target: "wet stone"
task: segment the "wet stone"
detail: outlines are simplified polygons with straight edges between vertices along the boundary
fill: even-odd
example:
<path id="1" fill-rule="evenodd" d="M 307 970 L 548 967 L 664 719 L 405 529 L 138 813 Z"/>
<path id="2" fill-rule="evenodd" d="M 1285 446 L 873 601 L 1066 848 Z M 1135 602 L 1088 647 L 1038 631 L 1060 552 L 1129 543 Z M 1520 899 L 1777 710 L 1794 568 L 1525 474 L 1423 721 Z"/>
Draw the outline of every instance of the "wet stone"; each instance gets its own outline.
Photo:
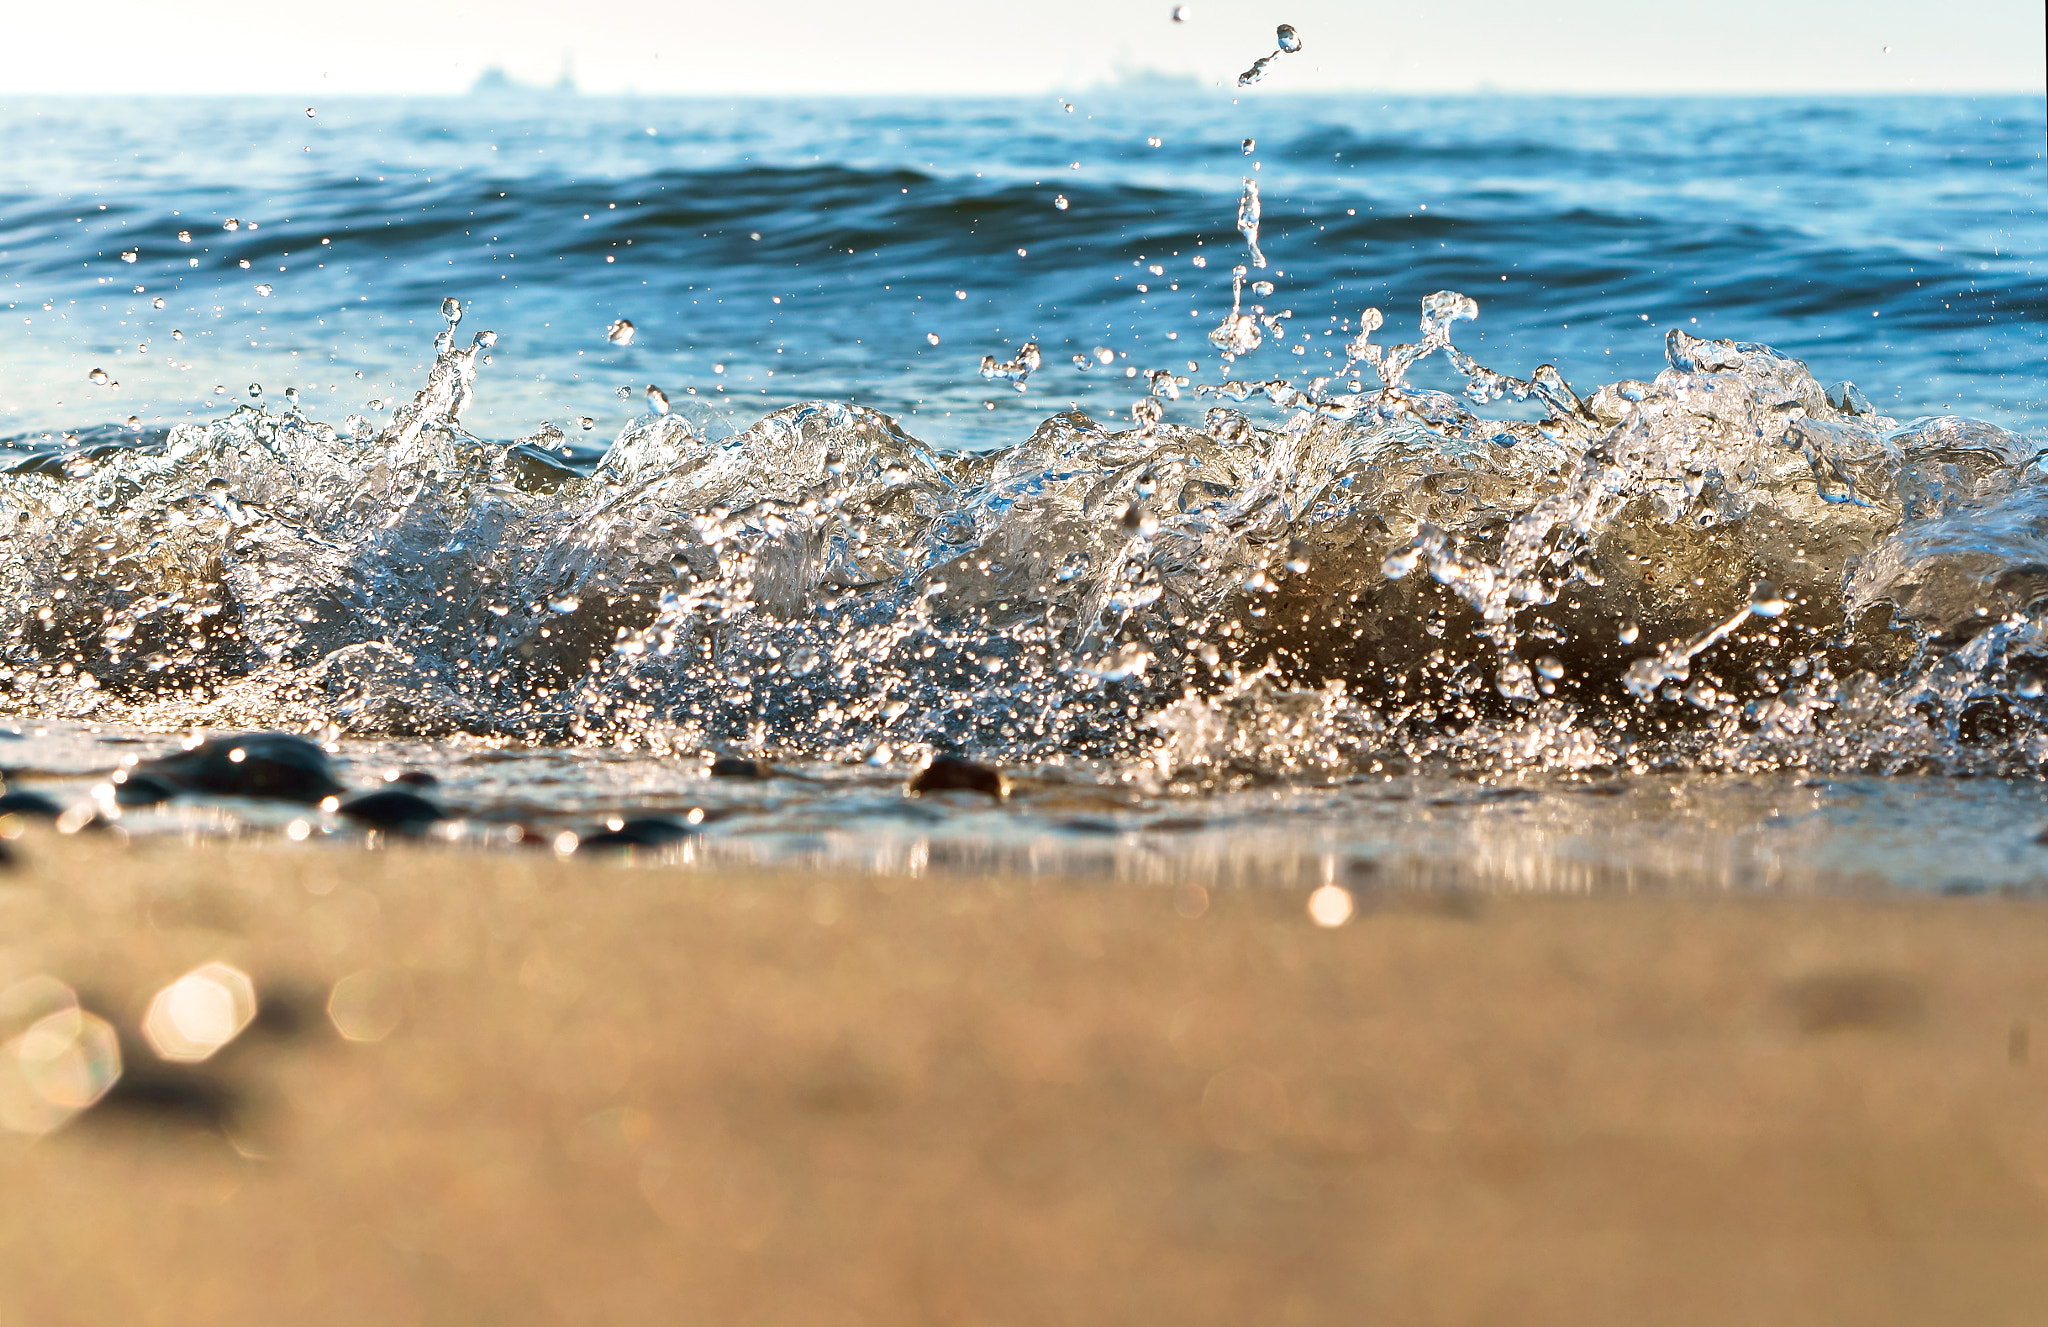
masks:
<path id="1" fill-rule="evenodd" d="M 649 816 L 624 819 L 614 827 L 609 826 L 581 837 L 578 843 L 578 851 L 624 849 L 640 847 L 661 847 L 678 842 L 690 836 L 694 831 L 691 826 L 669 817 Z"/>
<path id="2" fill-rule="evenodd" d="M 1001 772 L 989 766 L 960 757 L 942 754 L 933 756 L 925 767 L 912 776 L 908 783 L 908 792 L 919 794 L 946 791 L 965 791 L 982 793 L 999 799 L 1006 795 L 1007 785 Z"/>
<path id="3" fill-rule="evenodd" d="M 117 805 L 125 807 L 140 807 L 160 805 L 173 799 L 178 794 L 178 788 L 168 780 L 150 774 L 123 772 L 117 774 L 113 780 L 114 796 Z"/>
<path id="4" fill-rule="evenodd" d="M 308 740 L 287 734 L 261 732 L 205 740 L 193 749 L 140 764 L 130 776 L 131 780 L 139 773 L 163 780 L 177 789 L 220 796 L 237 796 L 311 804 L 344 791 L 325 752 Z"/>
<path id="5" fill-rule="evenodd" d="M 16 815 L 40 819 L 56 820 L 64 811 L 64 806 L 46 794 L 30 790 L 16 790 L 0 796 L 0 815 Z"/>
<path id="6" fill-rule="evenodd" d="M 431 799 L 406 789 L 391 788 L 357 796 L 342 802 L 338 809 L 341 814 L 372 827 L 407 830 L 417 830 L 447 817 L 440 805 Z"/>
<path id="7" fill-rule="evenodd" d="M 764 762 L 734 756 L 717 756 L 710 761 L 708 767 L 708 777 L 764 780 L 773 777 L 774 770 Z"/>
<path id="8" fill-rule="evenodd" d="M 391 781 L 397 784 L 413 787 L 437 787 L 440 781 L 433 773 L 421 770 L 407 770 L 397 774 Z"/>

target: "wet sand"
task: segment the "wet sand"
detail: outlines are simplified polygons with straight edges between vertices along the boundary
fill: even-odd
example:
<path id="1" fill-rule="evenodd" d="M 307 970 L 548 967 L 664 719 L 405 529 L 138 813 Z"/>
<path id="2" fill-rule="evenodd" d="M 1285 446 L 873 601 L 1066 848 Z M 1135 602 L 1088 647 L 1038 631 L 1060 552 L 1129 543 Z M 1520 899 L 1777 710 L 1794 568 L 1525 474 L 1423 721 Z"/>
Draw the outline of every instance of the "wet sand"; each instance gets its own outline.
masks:
<path id="1" fill-rule="evenodd" d="M 62 977 L 125 1033 L 128 1074 L 100 1105 L 46 1138 L 0 1132 L 0 1324 L 718 1323 L 746 1327 L 930 1324 L 2038 1324 L 2048 1301 L 2048 904 L 2009 899 L 1525 898 L 1364 893 L 1347 925 L 1312 925 L 1300 891 L 1193 893 L 1073 881 L 714 875 L 521 855 L 148 844 L 30 834 L 0 886 L 0 989 L 36 972 Z M 255 1027 L 198 1069 L 165 1067 L 132 1035 L 155 989 L 209 959 L 249 971 L 266 1003 Z"/>

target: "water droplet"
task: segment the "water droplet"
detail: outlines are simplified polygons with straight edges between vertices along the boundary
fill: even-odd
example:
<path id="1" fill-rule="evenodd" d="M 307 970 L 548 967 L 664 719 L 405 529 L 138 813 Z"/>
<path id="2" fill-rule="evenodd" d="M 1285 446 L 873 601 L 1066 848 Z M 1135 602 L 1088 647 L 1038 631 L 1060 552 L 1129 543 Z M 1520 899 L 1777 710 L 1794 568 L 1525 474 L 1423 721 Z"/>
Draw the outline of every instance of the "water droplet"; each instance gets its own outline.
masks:
<path id="1" fill-rule="evenodd" d="M 152 307 L 158 309 L 166 307 L 166 300 L 160 296 L 152 300 Z"/>
<path id="2" fill-rule="evenodd" d="M 646 401 L 650 409 L 658 415 L 667 415 L 670 410 L 669 398 L 658 386 L 648 385 L 645 390 Z"/>
<path id="3" fill-rule="evenodd" d="M 967 292 L 964 290 L 957 289 L 953 292 L 957 300 L 964 300 L 967 298 Z"/>
<path id="4" fill-rule="evenodd" d="M 597 421 L 592 417 L 585 416 L 579 418 L 579 426 L 582 430 L 587 431 L 594 429 Z"/>
<path id="5" fill-rule="evenodd" d="M 129 428 L 134 431 L 140 431 L 142 424 L 138 416 L 131 415 L 126 422 Z"/>
<path id="6" fill-rule="evenodd" d="M 633 342 L 636 331 L 635 325 L 627 319 L 621 318 L 614 321 L 607 327 L 605 335 L 608 342 L 618 345 L 629 345 Z"/>
<path id="7" fill-rule="evenodd" d="M 97 385 L 105 386 L 111 381 L 110 376 L 104 369 L 96 367 L 88 373 L 88 380 Z"/>
<path id="8" fill-rule="evenodd" d="M 274 289 L 272 285 L 263 283 L 257 283 L 254 288 L 257 293 L 262 297 L 268 297 L 273 294 Z"/>
<path id="9" fill-rule="evenodd" d="M 239 261 L 239 267 L 244 270 L 250 269 L 251 265 L 250 261 L 246 259 Z"/>
<path id="10" fill-rule="evenodd" d="M 929 345 L 936 346 L 941 343 L 941 339 L 939 335 L 935 333 L 927 333 L 926 338 Z"/>
<path id="11" fill-rule="evenodd" d="M 1147 146 L 1151 148 L 1158 148 L 1162 146 L 1163 141 L 1161 137 L 1155 136 L 1149 136 L 1146 140 Z"/>
<path id="12" fill-rule="evenodd" d="M 313 107 L 308 107 L 306 110 L 306 114 L 308 118 L 317 118 L 317 110 Z"/>
<path id="13" fill-rule="evenodd" d="M 1242 140 L 1242 155 L 1251 155 L 1254 151 L 1256 147 L 1256 139 L 1248 137 Z"/>
<path id="14" fill-rule="evenodd" d="M 132 264 L 136 262 L 139 256 L 137 251 L 123 251 L 120 255 L 122 261 L 126 263 Z"/>
<path id="15" fill-rule="evenodd" d="M 181 342 L 185 338 L 181 329 L 173 329 L 171 334 L 173 339 Z"/>
<path id="16" fill-rule="evenodd" d="M 1293 25 L 1283 23 L 1276 28 L 1276 39 L 1280 50 L 1287 53 L 1298 53 L 1302 48 L 1302 43 Z"/>
<path id="17" fill-rule="evenodd" d="M 1251 289 L 1254 295 L 1262 298 L 1270 296 L 1275 292 L 1275 285 L 1270 281 L 1263 280 L 1252 283 Z"/>
<path id="18" fill-rule="evenodd" d="M 442 316 L 451 326 L 459 322 L 463 314 L 463 308 L 461 303 L 456 297 L 446 297 L 442 302 L 440 310 Z"/>
<path id="19" fill-rule="evenodd" d="M 224 222 L 223 228 L 228 231 L 238 231 L 241 224 L 238 219 L 230 218 Z"/>
<path id="20" fill-rule="evenodd" d="M 1535 667 L 1539 675 L 1548 680 L 1556 680 L 1563 676 L 1565 669 L 1563 663 L 1553 655 L 1543 655 L 1536 660 Z"/>
<path id="21" fill-rule="evenodd" d="M 1618 632 L 1618 638 L 1621 644 L 1633 644 L 1639 639 L 1640 631 L 1639 624 L 1632 620 L 1628 620 L 1623 622 Z"/>
<path id="22" fill-rule="evenodd" d="M 255 399 L 260 399 L 264 391 L 258 383 L 252 383 L 248 385 L 247 391 L 250 396 Z"/>
<path id="23" fill-rule="evenodd" d="M 1766 579 L 1757 581 L 1752 590 L 1748 606 L 1750 614 L 1768 618 L 1777 618 L 1785 612 L 1789 602 L 1782 597 L 1774 583 Z"/>
<path id="24" fill-rule="evenodd" d="M 192 242 L 191 232 L 188 230 L 181 230 L 177 232 L 177 238 L 179 242 L 188 244 Z"/>
<path id="25" fill-rule="evenodd" d="M 1172 11 L 1172 21 L 1179 23 L 1190 21 L 1191 16 L 1190 6 L 1185 5 L 1175 5 Z"/>
<path id="26" fill-rule="evenodd" d="M 1068 210 L 1070 204 L 1067 198 L 1064 194 L 1056 195 L 1054 202 L 1054 206 L 1059 210 Z"/>
<path id="27" fill-rule="evenodd" d="M 2032 672 L 2025 672 L 2018 677 L 2015 689 L 2021 697 L 2029 699 L 2039 699 L 2048 689 L 2048 685 L 2039 674 Z"/>

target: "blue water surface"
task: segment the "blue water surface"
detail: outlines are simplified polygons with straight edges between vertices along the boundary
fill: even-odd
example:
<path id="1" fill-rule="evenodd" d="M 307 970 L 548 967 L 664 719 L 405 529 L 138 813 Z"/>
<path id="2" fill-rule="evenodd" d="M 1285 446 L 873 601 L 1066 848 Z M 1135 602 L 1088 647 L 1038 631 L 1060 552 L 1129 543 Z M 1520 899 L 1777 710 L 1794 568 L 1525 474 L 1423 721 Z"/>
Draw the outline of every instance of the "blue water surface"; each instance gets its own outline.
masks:
<path id="1" fill-rule="evenodd" d="M 0 111 L 0 435 L 205 418 L 247 398 L 250 384 L 301 390 L 308 412 L 332 420 L 417 389 L 447 295 L 500 337 L 468 424 L 507 439 L 551 420 L 599 445 L 645 405 L 648 384 L 736 424 L 802 398 L 857 401 L 899 416 L 912 433 L 946 447 L 1013 442 L 1070 401 L 1102 416 L 1123 414 L 1140 391 L 1124 371 L 1168 368 L 1199 380 L 1225 376 L 1205 335 L 1228 308 L 1242 179 L 1261 185 L 1271 309 L 1292 309 L 1291 332 L 1227 374 L 1305 380 L 1340 363 L 1344 324 L 1368 304 L 1387 310 L 1391 341 L 1412 333 L 1418 299 L 1444 287 L 1476 296 L 1482 317 L 1458 337 L 1483 362 L 1518 375 L 1551 361 L 1580 387 L 1657 372 L 1666 327 L 1768 343 L 1809 361 L 1822 380 L 1854 379 L 1888 415 L 1959 411 L 2032 432 L 2044 426 L 2043 107 L 2038 98 L 1561 99 L 1241 96 L 1223 90 L 1008 100 L 637 100 L 549 95 L 292 103 L 269 99 L 8 99 Z M 977 374 L 982 354 L 1006 360 L 1027 337 L 1044 346 L 1045 365 L 1023 394 Z M 1120 358 L 1083 374 L 1070 359 L 1099 345 Z M 637 327 L 630 346 L 604 336 L 621 317 Z"/>

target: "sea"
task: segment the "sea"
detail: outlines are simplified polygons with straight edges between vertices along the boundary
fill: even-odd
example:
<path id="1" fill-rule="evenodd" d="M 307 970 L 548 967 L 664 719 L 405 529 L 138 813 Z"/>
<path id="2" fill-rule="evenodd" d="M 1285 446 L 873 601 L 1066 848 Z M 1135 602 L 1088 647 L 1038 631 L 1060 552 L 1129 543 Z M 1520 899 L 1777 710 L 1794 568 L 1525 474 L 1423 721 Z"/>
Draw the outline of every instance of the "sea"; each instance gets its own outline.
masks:
<path id="1" fill-rule="evenodd" d="M 0 772 L 68 809 L 64 828 L 359 846 L 398 834 L 325 805 L 220 796 L 122 797 L 124 772 L 213 736 L 291 732 L 323 748 L 350 789 L 426 787 L 445 818 L 409 829 L 476 852 L 584 849 L 627 822 L 665 826 L 628 855 L 686 867 L 1084 875 L 1176 886 L 1466 890 L 2040 891 L 2048 880 L 2048 350 L 2041 97 L 1581 98 L 1290 94 L 1283 50 L 1253 82 L 1135 82 L 1022 99 L 643 99 L 489 84 L 470 96 L 389 99 L 0 97 Z"/>

